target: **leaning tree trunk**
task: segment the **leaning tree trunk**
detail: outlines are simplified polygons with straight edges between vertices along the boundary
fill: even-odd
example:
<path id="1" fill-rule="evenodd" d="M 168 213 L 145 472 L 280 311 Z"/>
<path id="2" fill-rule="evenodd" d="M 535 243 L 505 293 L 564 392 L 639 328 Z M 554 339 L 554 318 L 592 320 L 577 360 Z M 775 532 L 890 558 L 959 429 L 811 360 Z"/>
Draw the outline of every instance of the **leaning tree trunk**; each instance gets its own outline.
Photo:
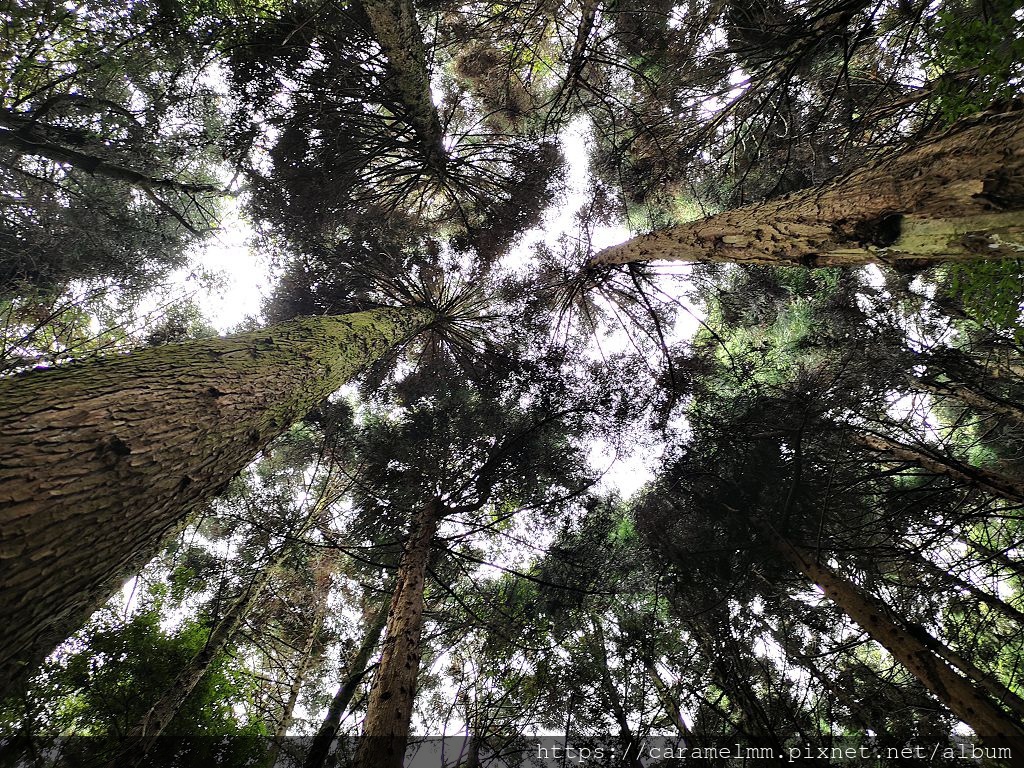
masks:
<path id="1" fill-rule="evenodd" d="M 122 580 L 158 553 L 162 540 L 184 522 L 191 510 L 218 491 L 267 444 L 383 352 L 435 319 L 429 310 L 389 308 L 335 317 L 304 318 L 250 333 L 170 345 L 27 374 L 0 381 L 0 695 L 27 669 L 34 667 L 116 591 Z"/>
<path id="2" fill-rule="evenodd" d="M 316 641 L 324 629 L 324 624 L 327 613 L 331 579 L 329 573 L 321 565 L 315 584 L 317 606 L 304 645 L 300 653 L 298 664 L 272 740 L 264 759 L 264 768 L 274 768 L 290 727 L 294 721 L 294 715 L 300 692 L 308 674 L 318 656 L 315 652 Z"/>
<path id="3" fill-rule="evenodd" d="M 106 768 L 133 768 L 142 764 L 164 730 L 174 718 L 211 666 L 233 639 L 270 580 L 271 568 L 268 566 L 254 578 L 224 616 L 215 624 L 204 646 L 178 674 L 161 696 L 149 709 L 142 718 L 128 733 L 119 746 L 116 756 L 109 761 Z"/>
<path id="4" fill-rule="evenodd" d="M 399 567 L 396 587 L 388 613 L 385 637 L 380 664 L 369 697 L 362 733 L 355 757 L 355 768 L 402 768 L 409 734 L 421 653 L 425 582 L 432 544 L 440 516 L 440 503 L 435 500 L 424 505 L 413 524 Z"/>
<path id="5" fill-rule="evenodd" d="M 302 768 L 324 768 L 331 746 L 337 735 L 343 715 L 347 710 L 361 681 L 368 672 L 369 660 L 379 641 L 387 619 L 387 611 L 381 609 L 377 613 L 358 650 L 347 666 L 345 676 L 333 698 L 325 718 L 311 744 Z"/>
<path id="6" fill-rule="evenodd" d="M 444 144 L 444 136 L 436 107 L 433 101 L 425 48 L 412 0 L 361 0 L 361 5 L 370 23 L 372 33 L 388 61 L 389 81 L 397 94 L 405 111 L 402 116 L 415 133 L 426 164 L 434 173 L 443 174 L 447 163 L 447 154 Z"/>
<path id="7" fill-rule="evenodd" d="M 1016 719 L 998 706 L 972 683 L 952 670 L 942 658 L 932 652 L 916 633 L 892 617 L 887 608 L 861 592 L 858 587 L 827 566 L 820 563 L 809 553 L 789 542 L 768 523 L 751 517 L 750 522 L 763 536 L 772 549 L 795 570 L 822 589 L 827 597 L 920 681 L 930 692 L 959 718 L 973 729 L 986 745 L 998 748 L 1008 748 L 1016 755 L 1024 755 L 1024 730 Z"/>
<path id="8" fill-rule="evenodd" d="M 1024 503 L 1024 483 L 996 472 L 964 463 L 950 457 L 919 447 L 907 445 L 882 435 L 865 433 L 853 433 L 851 440 L 892 461 L 916 465 L 928 472 L 946 477 L 970 487 L 975 488 L 1015 503 Z"/>
<path id="9" fill-rule="evenodd" d="M 900 264 L 917 269 L 937 262 L 1016 257 L 1024 243 L 1024 104 L 1015 103 L 1003 111 L 989 112 L 959 121 L 946 132 L 914 146 L 895 157 L 884 156 L 829 184 L 641 236 L 599 252 L 588 262 L 591 266 L 659 260 L 821 267 L 855 266 L 871 263 Z"/>
<path id="10" fill-rule="evenodd" d="M 225 614 L 214 626 L 203 648 L 177 675 L 172 683 L 131 730 L 119 746 L 118 753 L 108 764 L 108 768 L 133 768 L 143 763 L 163 731 L 174 718 L 214 662 L 228 647 L 270 582 L 276 569 L 282 565 L 290 553 L 290 548 L 282 544 L 261 568 Z M 303 656 L 302 665 L 307 664 L 326 612 L 329 586 L 323 585 L 311 632 Z M 316 522 L 322 521 L 328 503 L 328 496 L 323 494 L 293 536 L 300 539 Z M 291 687 L 293 693 L 285 710 L 284 723 L 275 736 L 274 746 L 287 727 L 304 671 L 299 669 L 297 683 Z"/>

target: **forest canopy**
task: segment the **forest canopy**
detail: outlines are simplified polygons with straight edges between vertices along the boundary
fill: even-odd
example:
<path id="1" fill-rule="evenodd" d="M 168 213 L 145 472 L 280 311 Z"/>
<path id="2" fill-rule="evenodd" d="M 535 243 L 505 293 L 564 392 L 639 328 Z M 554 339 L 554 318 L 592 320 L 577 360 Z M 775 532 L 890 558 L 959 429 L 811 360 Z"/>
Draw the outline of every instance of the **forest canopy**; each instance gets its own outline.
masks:
<path id="1" fill-rule="evenodd" d="M 1015 0 L 497 0 L 147 0 L 7 1 L 0 15 L 0 766 L 279 766 L 444 767 L 743 765 L 1022 765 L 1024 753 L 1024 12 Z M 259 285 L 261 300 L 235 298 L 246 319 L 230 325 L 208 310 L 217 260 Z"/>

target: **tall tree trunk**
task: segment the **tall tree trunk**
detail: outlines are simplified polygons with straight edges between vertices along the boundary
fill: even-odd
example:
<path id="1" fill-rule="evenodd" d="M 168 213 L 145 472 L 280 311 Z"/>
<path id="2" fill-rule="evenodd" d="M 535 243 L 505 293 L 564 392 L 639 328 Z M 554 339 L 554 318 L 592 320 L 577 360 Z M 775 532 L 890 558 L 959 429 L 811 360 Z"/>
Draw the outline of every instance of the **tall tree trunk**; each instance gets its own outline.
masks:
<path id="1" fill-rule="evenodd" d="M 158 553 L 162 540 L 184 522 L 191 510 L 215 493 L 274 438 L 378 356 L 435 318 L 429 310 L 389 308 L 334 317 L 303 318 L 259 331 L 220 338 L 172 344 L 0 380 L 0 695 L 21 673 L 36 666 L 116 590 L 122 581 Z"/>
<path id="2" fill-rule="evenodd" d="M 654 660 L 650 654 L 645 651 L 641 658 L 648 676 L 654 687 L 659 701 L 671 720 L 673 726 L 681 738 L 687 742 L 692 741 L 693 735 L 683 719 L 681 710 L 673 692 L 661 677 Z"/>
<path id="3" fill-rule="evenodd" d="M 433 101 L 425 48 L 412 0 L 359 0 L 370 23 L 372 33 L 388 61 L 390 80 L 405 110 L 404 118 L 416 134 L 426 163 L 434 173 L 443 175 L 447 164 L 447 154 L 444 144 L 444 136 L 437 111 Z"/>
<path id="4" fill-rule="evenodd" d="M 347 665 L 345 675 L 331 702 L 326 716 L 311 744 L 302 768 L 323 768 L 331 746 L 335 739 L 343 716 L 347 710 L 361 681 L 367 673 L 370 659 L 378 644 L 388 616 L 387 610 L 378 610 L 355 655 Z"/>
<path id="5" fill-rule="evenodd" d="M 355 768 L 402 768 L 409 734 L 421 654 L 425 580 L 434 536 L 441 514 L 440 501 L 434 500 L 423 506 L 411 528 L 398 570 L 398 579 L 388 614 L 384 644 L 379 668 L 369 696 L 367 711 L 355 760 Z"/>
<path id="6" fill-rule="evenodd" d="M 894 461 L 916 465 L 929 472 L 949 478 L 1015 503 L 1024 503 L 1024 483 L 990 470 L 966 464 L 955 459 L 915 446 L 910 446 L 887 437 L 875 434 L 855 433 L 851 439 L 877 453 Z"/>
<path id="7" fill-rule="evenodd" d="M 269 566 L 258 574 L 220 620 L 214 626 L 203 648 L 178 674 L 157 702 L 153 704 L 140 721 L 129 732 L 119 746 L 117 755 L 107 764 L 109 768 L 132 768 L 141 765 L 163 731 L 173 719 L 213 663 L 231 642 L 270 580 Z"/>
<path id="8" fill-rule="evenodd" d="M 960 401 L 971 409 L 1001 417 L 1013 425 L 1024 427 L 1024 407 L 1006 399 L 989 393 L 967 384 L 955 381 L 936 381 L 933 377 L 909 375 L 908 380 L 913 387 L 939 397 L 951 397 Z"/>
<path id="9" fill-rule="evenodd" d="M 265 768 L 274 768 L 288 731 L 294 720 L 294 712 L 302 686 L 316 657 L 314 650 L 317 638 L 323 629 L 327 611 L 330 588 L 330 577 L 322 580 L 317 578 L 317 607 L 305 642 L 300 655 L 299 662 L 289 689 L 289 693 L 264 762 Z"/>
<path id="10" fill-rule="evenodd" d="M 961 120 L 944 133 L 916 145 L 894 157 L 884 156 L 829 184 L 638 237 L 599 252 L 588 262 L 591 266 L 654 260 L 739 263 L 814 267 L 853 266 L 871 263 L 903 264 L 912 269 L 943 261 L 1015 257 L 1024 243 L 1024 117 L 1024 105 L 1014 104 L 1004 111 L 986 113 Z"/>
<path id="11" fill-rule="evenodd" d="M 819 563 L 811 554 L 795 546 L 781 535 L 767 522 L 752 517 L 748 520 L 764 537 L 773 550 L 789 565 L 823 590 L 826 596 L 883 647 L 959 718 L 969 725 L 988 746 L 1011 749 L 1013 754 L 1024 755 L 1024 730 L 1014 718 L 998 706 L 973 684 L 955 672 L 923 642 L 917 634 L 903 623 L 893 618 L 887 608 L 861 592 L 858 587 L 828 567 Z"/>
<path id="12" fill-rule="evenodd" d="M 594 617 L 592 621 L 598 646 L 601 656 L 598 661 L 598 665 L 603 688 L 619 730 L 620 741 L 623 747 L 625 758 L 622 764 L 630 768 L 643 768 L 640 758 L 641 745 L 637 743 L 628 722 L 628 717 L 608 668 L 608 661 L 606 641 L 602 625 L 598 618 Z"/>

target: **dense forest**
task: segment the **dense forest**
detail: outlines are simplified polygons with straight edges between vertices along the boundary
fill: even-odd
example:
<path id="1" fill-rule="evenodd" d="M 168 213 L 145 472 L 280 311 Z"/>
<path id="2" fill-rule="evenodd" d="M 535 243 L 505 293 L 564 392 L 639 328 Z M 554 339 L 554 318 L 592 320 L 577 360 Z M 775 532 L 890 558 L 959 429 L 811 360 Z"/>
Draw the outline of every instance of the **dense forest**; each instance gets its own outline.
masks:
<path id="1" fill-rule="evenodd" d="M 1024 765 L 1024 7 L 1014 0 L 191 0 L 5 0 L 0 10 L 0 766 L 471 768 L 534 766 Z M 263 303 L 223 335 L 200 301 L 217 287 L 201 265 L 231 227 L 248 239 L 233 268 L 262 274 Z"/>

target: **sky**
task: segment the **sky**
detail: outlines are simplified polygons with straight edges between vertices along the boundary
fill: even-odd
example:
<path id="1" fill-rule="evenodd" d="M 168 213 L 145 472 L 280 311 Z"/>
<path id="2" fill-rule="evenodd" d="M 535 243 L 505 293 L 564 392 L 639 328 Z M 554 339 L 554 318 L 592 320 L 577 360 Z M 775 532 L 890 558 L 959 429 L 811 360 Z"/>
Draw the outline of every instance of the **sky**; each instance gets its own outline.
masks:
<path id="1" fill-rule="evenodd" d="M 227 200 L 220 230 L 191 253 L 189 265 L 171 275 L 171 293 L 191 294 L 205 317 L 221 333 L 230 332 L 249 317 L 258 317 L 264 301 L 273 290 L 274 277 L 267 258 L 247 245 L 253 231 L 241 214 L 242 202 L 238 197 Z M 532 250 L 542 242 L 552 243 L 564 236 L 571 238 L 581 237 L 580 224 L 574 214 L 589 201 L 593 181 L 588 167 L 593 138 L 588 120 L 582 117 L 573 121 L 559 136 L 567 164 L 564 193 L 545 211 L 539 226 L 524 233 L 502 262 L 505 267 L 514 270 L 530 263 Z M 595 469 L 603 473 L 602 485 L 627 497 L 652 478 L 651 468 L 660 454 L 660 446 L 649 443 L 636 447 L 629 456 L 616 455 L 609 444 L 597 442 L 591 448 L 591 461 Z M 625 241 L 634 234 L 623 224 L 597 225 L 587 236 L 595 251 Z M 606 355 L 628 348 L 628 332 L 619 328 L 595 340 L 595 355 Z M 696 317 L 681 313 L 675 332 L 677 336 L 691 336 L 697 326 Z M 214 275 L 216 280 L 197 280 L 196 274 Z M 154 299 L 144 310 L 155 309 L 160 300 Z"/>

